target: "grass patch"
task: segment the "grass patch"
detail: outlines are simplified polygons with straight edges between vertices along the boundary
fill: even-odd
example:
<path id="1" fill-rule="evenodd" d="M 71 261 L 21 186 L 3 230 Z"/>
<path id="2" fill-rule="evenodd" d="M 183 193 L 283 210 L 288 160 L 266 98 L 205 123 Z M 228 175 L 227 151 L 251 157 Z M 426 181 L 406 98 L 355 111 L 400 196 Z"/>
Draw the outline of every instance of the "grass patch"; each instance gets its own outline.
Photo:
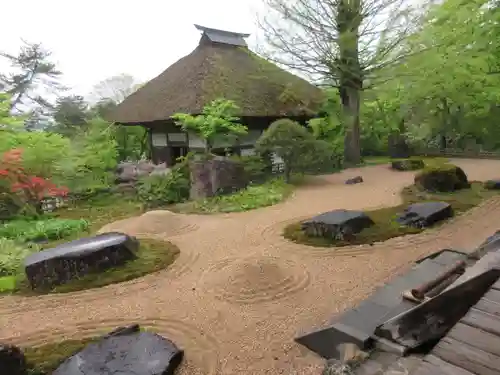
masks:
<path id="1" fill-rule="evenodd" d="M 36 220 L 12 220 L 0 225 L 0 238 L 3 238 L 15 240 L 22 242 L 33 241 L 56 240 L 80 233 L 87 230 L 89 226 L 88 222 L 83 219 L 70 219 L 48 218 L 50 219 Z"/>
<path id="2" fill-rule="evenodd" d="M 34 348 L 28 348 L 24 349 L 24 353 L 27 359 L 30 368 L 28 374 L 31 375 L 47 375 L 51 373 L 67 358 L 80 351 L 87 345 L 97 340 L 97 338 L 89 338 L 91 339 L 75 340 L 69 340 L 57 343 L 48 344 Z"/>
<path id="3" fill-rule="evenodd" d="M 109 269 L 104 272 L 89 274 L 81 278 L 73 280 L 65 284 L 57 286 L 51 290 L 40 290 L 34 291 L 30 288 L 28 283 L 23 274 L 18 276 L 17 283 L 17 293 L 32 295 L 34 294 L 61 293 L 72 292 L 94 288 L 97 288 L 112 284 L 130 280 L 164 269 L 174 262 L 180 252 L 178 248 L 173 244 L 168 242 L 148 239 L 140 239 L 140 246 L 137 259 L 127 262 L 124 266 Z"/>
<path id="4" fill-rule="evenodd" d="M 234 194 L 219 196 L 207 199 L 182 203 L 169 207 L 172 211 L 182 213 L 200 213 L 205 214 L 218 213 L 241 212 L 273 205 L 281 202 L 287 198 L 292 191 L 292 185 L 286 184 L 283 180 L 278 178 L 260 185 L 251 185 L 244 189 Z"/>
<path id="5" fill-rule="evenodd" d="M 398 206 L 380 209 L 366 212 L 375 223 L 372 227 L 365 229 L 359 233 L 351 240 L 338 240 L 316 237 L 307 236 L 301 229 L 301 222 L 291 224 L 286 227 L 283 233 L 284 237 L 294 242 L 307 245 L 319 247 L 338 247 L 365 244 L 371 244 L 387 240 L 395 237 L 422 232 L 424 229 L 401 226 L 394 220 L 397 214 L 401 213 L 410 204 L 419 202 L 434 201 L 443 201 L 448 203 L 452 206 L 456 216 L 472 208 L 488 198 L 498 195 L 498 191 L 494 191 L 485 189 L 482 182 L 472 182 L 470 189 L 464 189 L 450 193 L 431 193 L 423 192 L 413 185 L 404 189 L 401 194 L 404 202 L 402 205 Z"/>

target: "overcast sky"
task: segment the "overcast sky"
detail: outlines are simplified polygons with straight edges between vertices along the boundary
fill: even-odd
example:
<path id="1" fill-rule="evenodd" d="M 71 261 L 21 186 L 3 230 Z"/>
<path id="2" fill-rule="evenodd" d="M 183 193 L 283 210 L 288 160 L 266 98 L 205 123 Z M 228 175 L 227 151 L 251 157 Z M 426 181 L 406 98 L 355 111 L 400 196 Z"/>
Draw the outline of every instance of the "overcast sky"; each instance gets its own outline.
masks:
<path id="1" fill-rule="evenodd" d="M 0 50 L 14 54 L 18 51 L 22 38 L 30 42 L 42 43 L 45 48 L 53 52 L 53 59 L 64 74 L 64 84 L 73 87 L 72 91 L 85 95 L 90 91 L 93 85 L 106 78 L 121 73 L 131 74 L 140 81 L 147 81 L 160 73 L 177 60 L 194 49 L 200 37 L 200 32 L 193 27 L 195 23 L 210 27 L 250 33 L 249 45 L 255 44 L 257 31 L 256 14 L 262 8 L 260 0 L 99 0 L 74 1 L 54 0 L 15 0 L 2 3 L 2 27 L 5 31 L 0 38 Z"/>

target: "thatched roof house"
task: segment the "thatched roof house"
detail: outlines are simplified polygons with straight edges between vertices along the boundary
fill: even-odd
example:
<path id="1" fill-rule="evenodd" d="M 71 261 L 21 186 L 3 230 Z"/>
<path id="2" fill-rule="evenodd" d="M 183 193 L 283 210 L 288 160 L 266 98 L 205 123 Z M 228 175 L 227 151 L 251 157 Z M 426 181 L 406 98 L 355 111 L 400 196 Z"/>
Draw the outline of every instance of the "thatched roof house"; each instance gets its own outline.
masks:
<path id="1" fill-rule="evenodd" d="M 232 99 L 240 108 L 238 115 L 250 129 L 264 129 L 277 118 L 288 117 L 304 120 L 314 115 L 323 99 L 322 91 L 315 86 L 267 61 L 249 50 L 245 41 L 248 34 L 234 33 L 195 25 L 202 33 L 199 45 L 188 55 L 182 58 L 127 98 L 115 109 L 108 119 L 120 124 L 141 125 L 151 129 L 153 146 L 167 148 L 173 144 L 180 147 L 182 137 L 170 118 L 174 114 L 180 112 L 194 114 L 200 113 L 205 104 L 219 98 Z M 178 133 L 173 137 L 166 136 L 166 141 L 160 140 L 162 136 L 153 133 Z M 187 148 L 197 148 L 200 142 L 189 142 L 186 136 Z M 170 156 L 159 157 L 171 163 Z M 169 142 L 170 138 L 177 140 Z"/>

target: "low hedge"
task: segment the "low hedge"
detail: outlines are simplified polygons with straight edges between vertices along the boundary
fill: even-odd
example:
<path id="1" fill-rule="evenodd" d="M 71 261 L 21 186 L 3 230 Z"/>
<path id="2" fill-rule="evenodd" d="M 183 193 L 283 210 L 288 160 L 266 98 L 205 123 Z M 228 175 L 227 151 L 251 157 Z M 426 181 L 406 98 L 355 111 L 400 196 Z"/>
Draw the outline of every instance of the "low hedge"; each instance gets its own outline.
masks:
<path id="1" fill-rule="evenodd" d="M 450 192 L 471 187 L 466 174 L 460 167 L 450 164 L 443 164 L 441 165 L 436 165 L 427 167 L 415 176 L 414 183 L 420 188 L 432 192 Z"/>

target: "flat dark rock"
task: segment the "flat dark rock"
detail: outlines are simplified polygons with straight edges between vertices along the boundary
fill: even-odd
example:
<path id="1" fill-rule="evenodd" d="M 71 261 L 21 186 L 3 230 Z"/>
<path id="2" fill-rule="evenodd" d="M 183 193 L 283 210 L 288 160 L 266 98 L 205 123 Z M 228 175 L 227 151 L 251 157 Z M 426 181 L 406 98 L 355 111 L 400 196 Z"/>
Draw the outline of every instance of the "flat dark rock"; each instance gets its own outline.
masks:
<path id="1" fill-rule="evenodd" d="M 357 211 L 340 209 L 327 212 L 314 217 L 302 223 L 302 228 L 308 235 L 315 236 L 334 236 L 340 232 L 346 234 L 353 234 L 358 233 L 362 230 L 374 224 L 371 218 L 362 211 Z"/>
<path id="2" fill-rule="evenodd" d="M 422 228 L 423 227 L 428 227 L 438 222 L 449 218 L 453 216 L 453 210 L 450 204 L 443 202 L 423 202 L 413 204 L 406 208 L 404 212 L 398 215 L 396 221 L 404 225 Z"/>
<path id="3" fill-rule="evenodd" d="M 89 344 L 79 352 L 68 358 L 54 371 L 51 375 L 96 375 L 109 374 L 132 375 L 172 375 L 183 360 L 184 352 L 177 347 L 173 342 L 157 334 L 148 332 L 140 332 L 138 324 L 130 327 L 122 327 L 107 335 L 97 342 Z"/>
<path id="4" fill-rule="evenodd" d="M 363 181 L 363 180 L 362 176 L 357 176 L 353 178 L 351 178 L 345 181 L 345 184 L 351 185 L 352 184 L 362 183 Z"/>
<path id="5" fill-rule="evenodd" d="M 6 345 L 0 344 L 0 374 L 17 375 L 28 375 L 27 363 L 25 357 L 23 353 L 18 347 L 10 345 Z"/>
<path id="6" fill-rule="evenodd" d="M 48 288 L 65 283 L 71 280 L 93 272 L 103 271 L 107 269 L 121 265 L 128 261 L 136 258 L 135 254 L 139 246 L 139 242 L 134 238 L 122 233 L 111 232 L 69 242 L 65 244 L 30 255 L 24 261 L 26 275 L 33 289 L 41 287 Z"/>

